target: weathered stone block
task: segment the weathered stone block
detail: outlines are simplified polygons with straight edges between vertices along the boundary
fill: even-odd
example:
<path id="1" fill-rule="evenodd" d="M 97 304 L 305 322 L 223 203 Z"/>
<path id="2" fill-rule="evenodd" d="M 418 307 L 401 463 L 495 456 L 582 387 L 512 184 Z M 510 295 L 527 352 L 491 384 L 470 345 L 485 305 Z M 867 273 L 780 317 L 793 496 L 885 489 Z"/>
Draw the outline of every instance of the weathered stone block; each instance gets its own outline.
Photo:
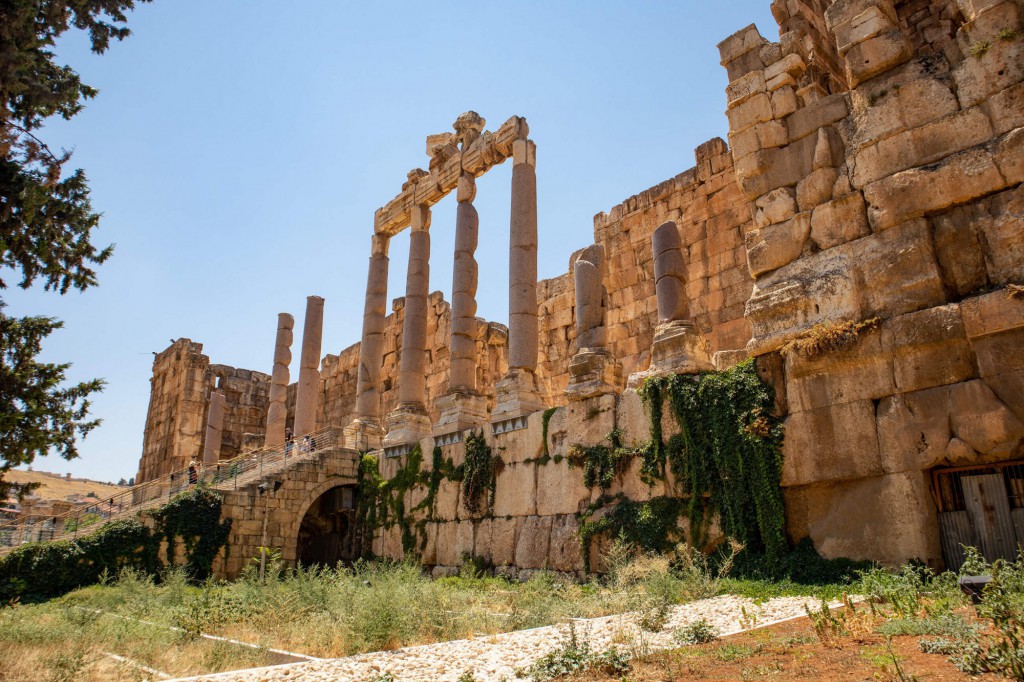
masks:
<path id="1" fill-rule="evenodd" d="M 882 472 L 875 422 L 874 403 L 870 400 L 862 400 L 790 414 L 786 420 L 783 465 L 781 484 L 786 487 L 875 476 Z"/>
<path id="2" fill-rule="evenodd" d="M 821 251 L 868 235 L 870 231 L 867 219 L 866 206 L 861 192 L 854 192 L 847 195 L 820 205 L 814 208 L 811 218 L 811 227 L 810 238 Z"/>
<path id="3" fill-rule="evenodd" d="M 795 352 L 785 353 L 785 364 L 787 396 L 792 412 L 801 412 L 850 402 L 877 399 L 892 394 L 895 390 L 892 353 L 883 348 L 879 332 L 864 334 L 854 348 L 840 352 L 833 352 L 814 358 L 806 358 Z"/>
<path id="4" fill-rule="evenodd" d="M 536 514 L 536 480 L 537 468 L 532 464 L 512 463 L 506 465 L 497 476 L 493 512 L 494 516 L 523 516 Z"/>
<path id="5" fill-rule="evenodd" d="M 755 204 L 763 213 L 769 224 L 775 224 L 784 222 L 792 218 L 797 213 L 797 204 L 794 190 L 790 188 L 778 188 L 759 198 Z"/>
<path id="6" fill-rule="evenodd" d="M 975 148 L 948 157 L 937 163 L 927 166 L 904 171 L 878 181 L 865 187 L 865 197 L 869 205 L 869 220 L 875 230 L 883 230 L 905 221 L 1003 189 L 1005 181 L 993 161 L 991 153 L 983 149 Z"/>
<path id="7" fill-rule="evenodd" d="M 581 543 L 578 532 L 579 528 L 579 522 L 575 515 L 554 516 L 551 528 L 548 564 L 549 568 L 560 571 L 578 571 L 583 569 L 582 560 Z"/>
<path id="8" fill-rule="evenodd" d="M 740 132 L 754 125 L 772 120 L 774 117 L 772 107 L 772 99 L 767 93 L 759 92 L 727 110 L 727 114 L 730 124 L 730 132 Z"/>
<path id="9" fill-rule="evenodd" d="M 882 466 L 886 473 L 896 473 L 910 471 L 918 472 L 930 468 L 943 461 L 951 436 L 949 424 L 949 387 L 941 387 L 905 394 L 898 394 L 884 398 L 880 401 L 877 411 L 877 422 Z"/>
<path id="10" fill-rule="evenodd" d="M 864 317 L 880 316 L 889 317 L 944 303 L 946 296 L 927 223 L 923 220 L 911 222 L 886 232 L 853 242 L 859 271 L 863 285 Z"/>
<path id="11" fill-rule="evenodd" d="M 851 46 L 844 56 L 846 65 L 847 79 L 851 86 L 854 87 L 909 60 L 912 55 L 911 46 L 901 31 L 896 30 L 881 34 Z"/>
<path id="12" fill-rule="evenodd" d="M 565 455 L 570 447 L 577 444 L 594 445 L 604 441 L 614 427 L 616 396 L 604 395 L 576 402 L 572 402 L 552 414 L 549 423 L 549 452 L 553 455 L 558 454 Z"/>
<path id="13" fill-rule="evenodd" d="M 494 566 L 503 566 L 512 565 L 515 561 L 515 554 L 518 524 L 522 524 L 523 520 L 500 518 L 496 517 L 491 520 L 490 542 L 491 552 L 490 560 Z"/>
<path id="14" fill-rule="evenodd" d="M 1024 425 L 982 380 L 976 380 L 953 385 L 950 397 L 950 421 L 955 435 L 979 452 L 997 457 L 1007 457 L 1018 447 L 1024 435 Z"/>
<path id="15" fill-rule="evenodd" d="M 975 358 L 967 340 L 959 304 L 951 304 L 930 308 L 894 318 L 885 322 L 882 328 L 882 344 L 893 356 L 896 391 L 906 392 L 969 380 L 976 377 Z"/>
<path id="16" fill-rule="evenodd" d="M 459 555 L 457 549 L 456 539 L 459 522 L 451 521 L 447 522 L 438 524 L 436 536 L 436 564 L 443 566 L 459 566 Z"/>
<path id="17" fill-rule="evenodd" d="M 941 550 L 935 510 L 924 474 L 916 471 L 840 483 L 832 486 L 813 486 L 797 491 L 787 491 L 787 513 L 804 519 L 808 533 L 819 553 L 828 558 L 874 559 L 895 567 L 915 558 L 936 567 L 941 565 Z"/>
<path id="18" fill-rule="evenodd" d="M 515 553 L 515 565 L 521 568 L 544 568 L 547 563 L 552 524 L 552 517 L 529 516 L 523 520 L 522 528 L 518 535 Z"/>
<path id="19" fill-rule="evenodd" d="M 474 521 L 464 520 L 457 524 L 455 535 L 455 552 L 460 565 L 465 558 L 475 556 L 474 550 L 475 540 L 475 532 Z"/>
<path id="20" fill-rule="evenodd" d="M 747 233 L 746 238 L 748 268 L 752 276 L 756 277 L 791 263 L 799 257 L 811 230 L 811 214 L 806 211 L 783 223 L 769 226 L 760 230 Z"/>
<path id="21" fill-rule="evenodd" d="M 1008 297 L 1005 291 L 997 291 L 964 300 L 961 304 L 961 309 L 965 332 L 971 340 L 1024 327 L 1024 301 Z"/>
<path id="22" fill-rule="evenodd" d="M 766 84 L 764 75 L 762 71 L 753 71 L 727 85 L 726 91 L 728 103 L 730 107 L 736 106 L 744 102 L 757 93 L 764 92 L 766 88 Z"/>
<path id="23" fill-rule="evenodd" d="M 542 516 L 561 514 L 575 514 L 588 504 L 591 496 L 590 491 L 583 483 L 581 469 L 570 468 L 567 460 L 563 459 L 558 462 L 551 461 L 543 465 L 535 465 L 537 478 L 536 513 Z"/>
<path id="24" fill-rule="evenodd" d="M 836 168 L 826 167 L 815 170 L 808 176 L 798 183 L 796 189 L 796 200 L 800 211 L 809 211 L 828 201 L 832 198 L 832 189 L 838 177 Z"/>

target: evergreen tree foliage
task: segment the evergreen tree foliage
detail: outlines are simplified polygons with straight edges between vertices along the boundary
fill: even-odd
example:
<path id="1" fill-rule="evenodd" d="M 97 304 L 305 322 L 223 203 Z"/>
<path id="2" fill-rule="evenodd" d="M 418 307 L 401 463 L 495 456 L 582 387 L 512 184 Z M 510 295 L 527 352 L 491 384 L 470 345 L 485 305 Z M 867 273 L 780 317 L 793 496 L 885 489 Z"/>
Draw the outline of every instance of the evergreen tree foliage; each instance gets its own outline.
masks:
<path id="1" fill-rule="evenodd" d="M 54 49 L 58 38 L 72 28 L 88 32 L 94 53 L 104 53 L 112 40 L 122 40 L 129 35 L 126 13 L 134 8 L 136 0 L 0 0 L 0 290 L 15 280 L 22 289 L 40 283 L 45 290 L 63 294 L 72 289 L 83 291 L 97 283 L 94 267 L 109 259 L 114 245 L 98 248 L 91 241 L 101 216 L 92 209 L 86 175 L 81 169 L 68 172 L 65 167 L 71 156 L 70 150 L 53 151 L 38 135 L 46 120 L 55 116 L 70 120 L 96 93 L 70 66 L 57 63 Z M 66 363 L 44 363 L 37 360 L 43 340 L 62 325 L 57 319 L 35 316 L 16 318 L 4 314 L 4 302 L 0 298 L 0 500 L 11 487 L 3 482 L 3 474 L 13 466 L 32 462 L 36 456 L 54 452 L 69 460 L 77 456 L 75 438 L 87 435 L 100 421 L 88 418 L 89 395 L 103 388 L 101 379 L 64 387 Z"/>

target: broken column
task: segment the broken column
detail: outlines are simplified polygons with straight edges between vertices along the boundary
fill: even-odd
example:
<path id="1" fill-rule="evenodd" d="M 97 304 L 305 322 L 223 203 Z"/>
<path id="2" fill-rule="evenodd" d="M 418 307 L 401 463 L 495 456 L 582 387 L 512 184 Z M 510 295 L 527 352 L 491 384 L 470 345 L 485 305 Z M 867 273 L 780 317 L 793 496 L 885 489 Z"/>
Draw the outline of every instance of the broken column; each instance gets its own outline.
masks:
<path id="1" fill-rule="evenodd" d="M 292 358 L 290 349 L 293 339 L 294 317 L 287 313 L 279 313 L 270 390 L 266 434 L 264 444 L 268 447 L 282 447 L 285 441 L 287 410 L 286 404 L 287 388 L 290 381 L 289 366 Z"/>
<path id="2" fill-rule="evenodd" d="M 373 234 L 365 298 L 363 323 L 357 379 L 356 418 L 345 430 L 345 439 L 349 446 L 362 451 L 380 448 L 384 432 L 380 420 L 380 372 L 383 361 L 384 337 L 387 301 L 388 259 L 389 235 Z"/>
<path id="3" fill-rule="evenodd" d="M 398 405 L 387 417 L 387 435 L 384 442 L 385 448 L 396 448 L 412 444 L 431 434 L 432 426 L 426 407 L 427 392 L 426 385 L 428 352 L 427 347 L 427 298 L 429 293 L 430 221 L 431 215 L 428 206 L 415 206 L 411 212 L 411 231 L 398 385 Z"/>
<path id="4" fill-rule="evenodd" d="M 564 393 L 571 400 L 576 401 L 616 392 L 621 379 L 621 366 L 612 356 L 607 347 L 605 322 L 604 253 L 603 247 L 595 244 L 583 250 L 573 264 L 576 301 L 576 352 L 569 364 L 569 383 Z"/>
<path id="5" fill-rule="evenodd" d="M 436 436 L 458 433 L 481 424 L 486 420 L 486 400 L 476 390 L 477 360 L 476 337 L 478 323 L 476 317 L 476 295 L 478 279 L 478 266 L 474 256 L 478 241 L 479 218 L 473 203 L 476 191 L 474 176 L 464 170 L 459 179 L 457 189 L 457 208 L 451 315 L 450 359 L 448 391 L 434 403 L 440 413 L 439 423 L 434 430 Z M 466 112 L 455 123 L 456 136 L 464 153 L 480 135 L 485 122 L 476 112 Z"/>
<path id="6" fill-rule="evenodd" d="M 203 466 L 209 466 L 218 464 L 220 455 L 225 407 L 225 395 L 219 391 L 212 391 L 210 397 L 207 418 L 207 423 L 203 455 Z"/>
<path id="7" fill-rule="evenodd" d="M 536 374 L 539 336 L 536 288 L 537 284 L 537 250 L 538 244 L 536 174 L 536 146 L 528 137 L 529 130 L 525 120 L 520 119 L 516 140 L 513 144 L 513 163 L 511 205 L 509 270 L 509 371 L 496 386 L 496 404 L 492 420 L 497 423 L 519 418 L 545 408 L 537 390 Z"/>
<path id="8" fill-rule="evenodd" d="M 293 433 L 298 437 L 315 431 L 319 384 L 319 368 L 321 349 L 324 299 L 318 296 L 308 296 L 304 324 L 294 423 Z"/>
<path id="9" fill-rule="evenodd" d="M 675 222 L 669 221 L 658 227 L 652 235 L 655 285 L 659 323 L 655 330 L 650 368 L 646 371 L 629 375 L 629 387 L 639 386 L 647 377 L 710 371 L 714 369 L 710 357 L 708 341 L 690 319 L 689 302 L 686 288 L 687 268 L 682 249 L 682 242 Z"/>

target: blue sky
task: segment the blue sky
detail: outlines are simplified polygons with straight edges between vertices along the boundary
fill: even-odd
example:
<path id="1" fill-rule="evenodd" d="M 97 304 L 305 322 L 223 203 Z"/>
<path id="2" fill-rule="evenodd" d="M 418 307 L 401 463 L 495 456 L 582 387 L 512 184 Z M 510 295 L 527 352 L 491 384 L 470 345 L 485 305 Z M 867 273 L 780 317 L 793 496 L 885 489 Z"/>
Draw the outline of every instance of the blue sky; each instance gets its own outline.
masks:
<path id="1" fill-rule="evenodd" d="M 398 192 L 408 170 L 426 166 L 425 135 L 447 131 L 460 112 L 475 109 L 493 130 L 511 115 L 526 116 L 537 145 L 541 278 L 565 273 L 571 252 L 592 242 L 592 216 L 692 166 L 694 146 L 725 133 L 725 70 L 719 65 L 716 43 L 753 21 L 770 40 L 778 34 L 766 0 L 643 2 L 272 2 L 268 0 L 158 0 L 138 8 L 130 18 L 131 38 L 94 57 L 82 36 L 68 35 L 59 54 L 101 93 L 72 122 L 51 124 L 44 135 L 52 145 L 74 148 L 73 166 L 85 168 L 92 184 L 94 208 L 105 215 L 94 241 L 117 244 L 113 258 L 99 270 L 99 287 L 67 295 L 12 289 L 2 292 L 10 315 L 47 314 L 66 321 L 44 346 L 44 359 L 73 362 L 71 380 L 104 377 L 109 385 L 95 400 L 93 412 L 105 422 L 80 445 L 81 459 L 37 458 L 35 468 L 109 480 L 134 475 L 141 450 L 153 353 L 180 336 L 201 342 L 213 362 L 270 372 L 277 312 L 289 311 L 301 322 L 306 295 L 325 296 L 324 353 L 336 353 L 359 339 L 373 212 Z M 478 180 L 477 205 L 481 221 L 479 311 L 487 319 L 507 323 L 507 268 L 510 168 L 507 163 Z M 433 210 L 431 288 L 450 294 L 455 199 L 450 196 Z M 403 295 L 408 236 L 392 239 L 389 296 Z"/>

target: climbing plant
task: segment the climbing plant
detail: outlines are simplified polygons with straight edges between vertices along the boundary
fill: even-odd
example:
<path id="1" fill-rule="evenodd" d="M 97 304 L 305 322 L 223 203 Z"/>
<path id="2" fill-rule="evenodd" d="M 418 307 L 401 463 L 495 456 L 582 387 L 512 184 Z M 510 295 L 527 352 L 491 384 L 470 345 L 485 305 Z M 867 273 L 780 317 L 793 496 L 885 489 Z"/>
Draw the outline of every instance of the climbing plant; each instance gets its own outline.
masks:
<path id="1" fill-rule="evenodd" d="M 226 545 L 231 520 L 221 520 L 221 500 L 217 494 L 203 486 L 196 486 L 176 496 L 166 504 L 150 512 L 156 527 L 151 530 L 137 518 L 121 519 L 106 523 L 90 534 L 71 540 L 29 543 L 0 558 L 0 605 L 15 599 L 29 601 L 52 598 L 78 588 L 98 582 L 101 575 L 116 575 L 122 568 L 131 567 L 158 576 L 164 563 L 160 561 L 159 548 L 162 541 L 167 539 L 166 565 L 173 564 L 176 545 L 179 539 L 185 543 L 186 569 L 193 580 L 202 580 L 210 575 L 216 554 Z"/>
<path id="2" fill-rule="evenodd" d="M 582 517 L 581 536 L 586 557 L 591 539 L 602 532 L 621 537 L 646 550 L 662 550 L 675 541 L 680 514 L 689 520 L 691 544 L 702 546 L 711 519 L 718 514 L 723 532 L 744 544 L 749 552 L 777 558 L 786 549 L 784 508 L 780 484 L 783 434 L 780 421 L 772 414 L 774 393 L 758 376 L 751 359 L 729 370 L 698 375 L 680 375 L 648 379 L 639 390 L 650 415 L 650 441 L 638 447 L 625 448 L 618 433 L 609 434 L 610 447 L 604 445 L 573 448 L 583 467 L 585 484 L 605 491 L 632 457 L 641 457 L 641 474 L 648 482 L 667 479 L 667 468 L 675 479 L 675 494 L 640 502 L 605 495 Z M 662 436 L 663 406 L 666 402 L 681 430 L 665 442 Z M 608 507 L 602 517 L 591 520 L 602 507 Z"/>
<path id="3" fill-rule="evenodd" d="M 167 565 L 173 565 L 178 539 L 183 542 L 185 551 L 185 569 L 194 580 L 204 580 L 211 574 L 213 562 L 221 548 L 226 547 L 231 525 L 230 519 L 221 520 L 222 497 L 203 485 L 197 485 L 178 495 L 151 513 L 156 522 L 154 537 L 156 543 L 167 540 L 166 559 Z"/>
<path id="4" fill-rule="evenodd" d="M 484 508 L 480 499 L 488 492 L 487 505 L 488 509 L 493 506 L 493 496 L 496 489 L 496 476 L 502 466 L 501 460 L 494 456 L 481 431 L 470 433 L 465 442 L 465 459 L 462 483 L 462 500 L 464 508 L 472 514 L 477 514 Z"/>

